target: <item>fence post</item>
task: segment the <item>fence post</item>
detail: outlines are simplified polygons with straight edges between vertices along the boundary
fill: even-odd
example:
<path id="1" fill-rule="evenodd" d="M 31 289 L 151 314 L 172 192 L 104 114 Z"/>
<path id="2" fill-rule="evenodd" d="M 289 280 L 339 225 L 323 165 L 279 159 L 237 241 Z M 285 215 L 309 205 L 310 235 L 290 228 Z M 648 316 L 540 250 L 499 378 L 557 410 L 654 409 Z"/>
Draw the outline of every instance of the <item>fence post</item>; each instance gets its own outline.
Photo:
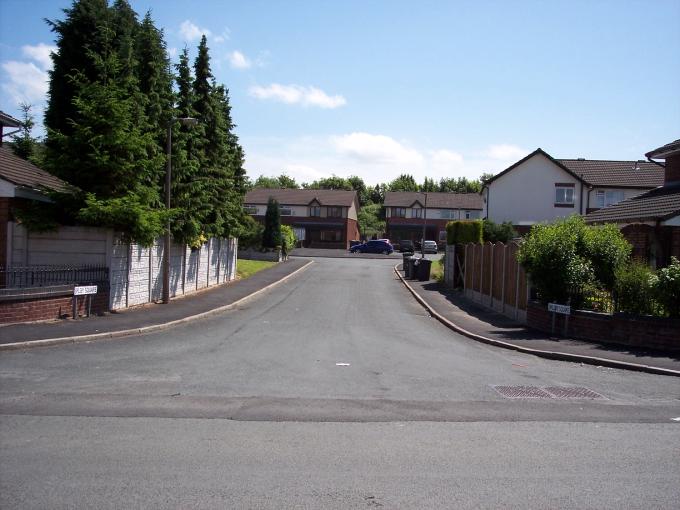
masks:
<path id="1" fill-rule="evenodd" d="M 515 309 L 514 316 L 515 320 L 518 320 L 519 312 L 519 302 L 518 304 L 519 296 L 519 280 L 520 266 L 519 261 L 515 260 L 516 267 L 515 286 Z"/>
<path id="2" fill-rule="evenodd" d="M 480 269 L 479 292 L 479 303 L 483 302 L 483 289 L 484 257 L 484 246 L 482 243 L 480 246 L 481 255 L 480 258 Z"/>
<path id="3" fill-rule="evenodd" d="M 506 283 L 506 272 L 507 256 L 508 246 L 504 244 L 503 255 L 503 263 L 502 278 L 501 301 L 501 313 L 505 314 L 505 305 L 506 297 L 505 293 Z"/>
<path id="4" fill-rule="evenodd" d="M 493 295 L 494 291 L 493 287 L 494 283 L 494 277 L 495 255 L 495 245 L 491 243 L 490 248 L 491 261 L 490 268 L 490 305 L 493 310 Z"/>

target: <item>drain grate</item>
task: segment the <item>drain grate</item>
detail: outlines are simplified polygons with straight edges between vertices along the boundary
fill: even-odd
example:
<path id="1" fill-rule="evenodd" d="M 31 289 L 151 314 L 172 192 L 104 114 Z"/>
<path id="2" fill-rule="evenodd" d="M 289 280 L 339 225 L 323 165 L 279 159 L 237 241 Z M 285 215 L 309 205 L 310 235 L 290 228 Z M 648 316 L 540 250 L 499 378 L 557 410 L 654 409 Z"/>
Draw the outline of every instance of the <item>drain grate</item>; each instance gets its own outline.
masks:
<path id="1" fill-rule="evenodd" d="M 530 386 L 492 386 L 499 394 L 506 398 L 515 399 L 524 399 L 528 398 L 532 399 L 541 398 L 550 399 L 552 396 L 538 387 Z"/>
<path id="2" fill-rule="evenodd" d="M 562 400 L 569 399 L 600 399 L 605 398 L 600 394 L 584 387 L 548 387 L 526 386 L 514 386 L 492 385 L 491 387 L 503 397 L 511 399 L 558 399 Z"/>
<path id="3" fill-rule="evenodd" d="M 555 398 L 560 399 L 602 399 L 604 397 L 598 393 L 584 387 L 545 387 L 544 390 L 549 393 Z"/>

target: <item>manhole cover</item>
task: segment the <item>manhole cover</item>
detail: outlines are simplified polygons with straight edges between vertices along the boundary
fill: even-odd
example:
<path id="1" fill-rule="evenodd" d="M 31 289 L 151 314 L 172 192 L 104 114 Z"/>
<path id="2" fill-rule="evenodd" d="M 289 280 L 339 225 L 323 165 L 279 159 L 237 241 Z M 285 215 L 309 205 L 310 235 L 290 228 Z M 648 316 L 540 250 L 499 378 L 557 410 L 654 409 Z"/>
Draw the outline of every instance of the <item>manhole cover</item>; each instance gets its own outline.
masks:
<path id="1" fill-rule="evenodd" d="M 492 386 L 499 394 L 506 398 L 514 399 L 537 398 L 551 399 L 552 396 L 538 387 L 530 386 Z"/>
<path id="2" fill-rule="evenodd" d="M 555 398 L 560 399 L 600 399 L 605 397 L 585 387 L 546 387 L 543 389 Z"/>

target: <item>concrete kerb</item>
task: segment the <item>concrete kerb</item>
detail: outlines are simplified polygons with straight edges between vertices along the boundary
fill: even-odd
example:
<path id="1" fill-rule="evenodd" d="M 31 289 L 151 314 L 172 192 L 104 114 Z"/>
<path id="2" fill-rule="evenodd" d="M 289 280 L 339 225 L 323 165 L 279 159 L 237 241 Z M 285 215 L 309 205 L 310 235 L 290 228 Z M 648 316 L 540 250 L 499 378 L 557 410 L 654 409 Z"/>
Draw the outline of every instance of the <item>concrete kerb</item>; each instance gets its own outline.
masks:
<path id="1" fill-rule="evenodd" d="M 282 283 L 304 270 L 315 261 L 311 260 L 304 265 L 291 273 L 276 281 L 232 303 L 190 316 L 160 324 L 124 330 L 77 336 L 28 341 L 5 344 L 0 344 L 0 351 L 9 350 L 15 350 L 28 348 L 49 346 L 73 343 L 79 343 L 99 340 L 120 338 L 140 334 L 144 334 L 167 329 L 215 315 L 232 309 Z"/>
<path id="2" fill-rule="evenodd" d="M 394 268 L 395 273 L 407 289 L 424 308 L 436 319 L 448 328 L 473 340 L 494 346 L 554 360 L 575 362 L 620 369 L 670 376 L 680 377 L 680 371 L 640 364 L 631 363 L 603 358 L 566 353 L 555 351 L 546 351 L 529 348 L 510 343 L 492 339 L 469 331 L 450 321 L 434 310 L 423 297 L 418 294 L 399 272 L 398 267 L 402 264 L 397 264 Z"/>

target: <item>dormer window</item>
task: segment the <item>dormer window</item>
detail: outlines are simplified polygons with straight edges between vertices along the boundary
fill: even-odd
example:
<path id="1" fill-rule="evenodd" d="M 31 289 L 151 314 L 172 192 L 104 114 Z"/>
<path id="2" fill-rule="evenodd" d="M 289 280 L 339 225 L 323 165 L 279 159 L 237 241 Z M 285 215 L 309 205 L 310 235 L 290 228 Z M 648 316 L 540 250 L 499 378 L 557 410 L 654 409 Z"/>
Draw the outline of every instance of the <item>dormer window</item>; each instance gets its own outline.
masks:
<path id="1" fill-rule="evenodd" d="M 321 215 L 321 207 L 319 206 L 311 206 L 309 209 L 309 216 L 312 217 L 320 217 Z"/>
<path id="2" fill-rule="evenodd" d="M 411 217 L 414 218 L 422 218 L 423 216 L 423 209 L 421 208 L 415 208 L 411 209 Z"/>

